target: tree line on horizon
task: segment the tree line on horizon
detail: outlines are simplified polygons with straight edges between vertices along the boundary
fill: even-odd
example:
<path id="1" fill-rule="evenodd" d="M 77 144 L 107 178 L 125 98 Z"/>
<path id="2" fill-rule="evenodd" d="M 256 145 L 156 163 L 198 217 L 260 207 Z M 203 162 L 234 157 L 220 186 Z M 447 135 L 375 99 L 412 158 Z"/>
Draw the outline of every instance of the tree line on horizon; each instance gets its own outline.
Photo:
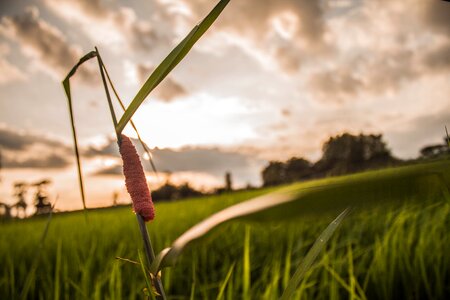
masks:
<path id="1" fill-rule="evenodd" d="M 420 150 L 420 156 L 416 159 L 404 160 L 394 157 L 383 138 L 382 134 L 365 134 L 353 135 L 349 133 L 343 133 L 343 134 L 331 137 L 322 145 L 322 156 L 317 162 L 313 163 L 302 157 L 293 157 L 284 162 L 278 161 L 271 161 L 262 171 L 263 186 L 271 186 L 305 180 L 316 179 L 331 176 L 336 176 L 349 174 L 364 171 L 409 164 L 428 159 L 434 159 L 450 155 L 450 142 L 448 137 L 444 138 L 444 143 L 426 146 Z"/>

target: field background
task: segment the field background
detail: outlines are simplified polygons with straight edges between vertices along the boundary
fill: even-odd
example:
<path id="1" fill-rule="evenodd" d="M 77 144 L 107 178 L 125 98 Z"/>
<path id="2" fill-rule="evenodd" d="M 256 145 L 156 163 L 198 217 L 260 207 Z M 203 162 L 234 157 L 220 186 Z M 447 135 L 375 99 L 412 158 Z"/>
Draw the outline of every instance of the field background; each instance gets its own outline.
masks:
<path id="1" fill-rule="evenodd" d="M 450 238 L 450 210 L 447 187 L 434 176 L 412 177 L 402 176 L 421 168 L 425 170 L 439 168 L 444 171 L 443 179 L 449 186 L 449 161 L 441 161 L 426 165 L 406 167 L 295 184 L 290 188 L 303 189 L 315 186 L 332 186 L 336 184 L 361 180 L 356 189 L 335 188 L 321 193 L 311 193 L 299 207 L 286 211 L 286 215 L 296 215 L 288 221 L 242 221 L 225 224 L 184 253 L 176 266 L 163 271 L 162 279 L 169 299 L 275 299 L 280 296 L 289 279 L 309 248 L 321 232 L 337 215 L 342 207 L 350 205 L 355 207 L 342 224 L 303 281 L 296 294 L 297 299 L 447 299 L 450 295 Z M 40 240 L 47 223 L 46 217 L 1 223 L 0 254 L 0 296 L 5 299 L 142 299 L 145 282 L 139 266 L 115 258 L 120 257 L 137 261 L 141 242 L 135 217 L 129 207 L 89 210 L 86 217 L 83 212 L 54 214 L 42 249 Z M 157 217 L 148 227 L 155 250 L 160 251 L 186 230 L 212 213 L 236 203 L 277 190 L 273 188 L 231 193 L 156 205 Z M 387 179 L 376 186 L 364 179 L 375 175 Z M 392 174 L 404 174 L 397 178 Z"/>

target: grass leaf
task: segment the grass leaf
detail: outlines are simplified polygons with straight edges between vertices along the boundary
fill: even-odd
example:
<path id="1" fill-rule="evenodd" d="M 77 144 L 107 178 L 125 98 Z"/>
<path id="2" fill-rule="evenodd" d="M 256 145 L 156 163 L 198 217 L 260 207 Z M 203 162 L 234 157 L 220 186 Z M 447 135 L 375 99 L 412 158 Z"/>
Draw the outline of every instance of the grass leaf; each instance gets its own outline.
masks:
<path id="1" fill-rule="evenodd" d="M 229 269 L 223 282 L 220 287 L 218 295 L 216 299 L 217 300 L 222 300 L 224 295 L 225 289 L 228 283 L 229 279 L 230 279 L 234 269 L 235 263 L 232 263 Z"/>
<path id="2" fill-rule="evenodd" d="M 290 280 L 285 290 L 282 295 L 281 300 L 287 300 L 292 298 L 298 286 L 306 273 L 311 267 L 313 263 L 317 257 L 339 225 L 348 213 L 350 208 L 347 208 L 334 220 L 327 227 L 316 240 L 315 242 L 297 269 L 293 276 Z"/>
<path id="3" fill-rule="evenodd" d="M 76 154 L 77 167 L 79 183 L 79 187 L 83 205 L 83 209 L 86 210 L 86 198 L 85 196 L 83 180 L 81 166 L 79 150 L 76 131 L 72 102 L 70 83 L 70 79 L 76 72 L 79 66 L 90 59 L 97 56 L 97 51 L 91 51 L 82 57 L 79 61 L 71 70 L 63 81 L 62 83 L 67 98 L 69 110 L 71 125 L 74 144 L 75 156 Z"/>
<path id="4" fill-rule="evenodd" d="M 125 112 L 117 125 L 116 131 L 119 135 L 123 130 L 128 122 L 144 100 L 149 94 L 175 67 L 188 53 L 194 45 L 208 29 L 217 18 L 226 6 L 230 0 L 221 0 L 205 18 L 197 25 L 191 31 L 171 52 L 154 71 L 147 80 L 138 92 Z"/>
<path id="5" fill-rule="evenodd" d="M 35 280 L 36 272 L 39 262 L 41 258 L 42 249 L 44 248 L 44 244 L 47 236 L 49 228 L 52 218 L 54 206 L 56 204 L 54 204 L 51 211 L 50 212 L 46 222 L 44 230 L 40 239 L 40 241 L 36 251 L 35 254 L 32 264 L 27 273 L 27 275 L 21 291 L 20 298 L 21 299 L 27 299 L 28 297 L 28 293 L 31 287 Z"/>

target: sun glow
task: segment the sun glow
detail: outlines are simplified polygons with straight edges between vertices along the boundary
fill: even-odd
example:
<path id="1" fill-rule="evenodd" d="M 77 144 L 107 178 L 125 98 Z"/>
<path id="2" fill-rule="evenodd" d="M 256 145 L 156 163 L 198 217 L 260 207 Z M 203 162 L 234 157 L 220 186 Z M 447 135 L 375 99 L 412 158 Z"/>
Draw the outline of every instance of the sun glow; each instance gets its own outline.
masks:
<path id="1" fill-rule="evenodd" d="M 155 101 L 150 99 L 148 104 L 142 106 L 133 118 L 137 125 L 145 141 L 149 146 L 163 148 L 167 147 L 178 148 L 187 145 L 230 145 L 237 142 L 241 142 L 257 136 L 249 122 L 246 122 L 246 118 L 250 113 L 249 109 L 243 106 L 237 98 L 214 98 L 206 94 L 196 94 L 169 104 Z M 133 130 L 129 125 L 125 130 L 125 134 L 134 136 Z"/>

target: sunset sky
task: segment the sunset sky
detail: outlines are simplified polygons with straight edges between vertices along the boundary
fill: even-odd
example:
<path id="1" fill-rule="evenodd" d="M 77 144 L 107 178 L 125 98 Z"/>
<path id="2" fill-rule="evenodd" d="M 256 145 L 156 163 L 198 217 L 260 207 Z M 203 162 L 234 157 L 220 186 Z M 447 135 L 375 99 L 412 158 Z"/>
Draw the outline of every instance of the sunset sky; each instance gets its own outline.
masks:
<path id="1" fill-rule="evenodd" d="M 280 0 L 274 1 L 232 0 L 218 20 L 174 71 L 147 99 L 133 118 L 145 142 L 151 147 L 157 168 L 170 173 L 170 178 L 174 183 L 191 182 L 195 187 L 205 189 L 222 185 L 224 173 L 231 170 L 236 186 L 261 183 L 260 172 L 270 159 L 284 160 L 296 155 L 314 161 L 320 157 L 322 145 L 330 136 L 345 132 L 381 133 L 394 155 L 400 158 L 415 158 L 421 146 L 441 142 L 450 119 L 450 2 L 435 0 Z M 51 178 L 54 182 L 50 190 L 53 199 L 59 194 L 58 209 L 81 208 L 67 105 L 61 81 L 81 56 L 97 46 L 123 100 L 128 104 L 154 68 L 169 52 L 217 2 L 207 0 L 1 0 L 0 5 L 0 145 L 3 167 L 0 174 L 0 201 L 12 203 L 12 183 L 21 180 L 31 183 L 42 178 Z M 100 80 L 97 62 L 93 59 L 81 68 L 72 82 L 76 122 L 81 145 L 89 206 L 109 205 L 114 191 L 120 192 L 120 202 L 128 202 L 113 134 L 113 126 Z M 153 188 L 168 178 L 166 173 L 156 178 L 148 171 L 148 180 Z M 131 127 L 126 127 L 125 134 L 135 137 Z"/>

